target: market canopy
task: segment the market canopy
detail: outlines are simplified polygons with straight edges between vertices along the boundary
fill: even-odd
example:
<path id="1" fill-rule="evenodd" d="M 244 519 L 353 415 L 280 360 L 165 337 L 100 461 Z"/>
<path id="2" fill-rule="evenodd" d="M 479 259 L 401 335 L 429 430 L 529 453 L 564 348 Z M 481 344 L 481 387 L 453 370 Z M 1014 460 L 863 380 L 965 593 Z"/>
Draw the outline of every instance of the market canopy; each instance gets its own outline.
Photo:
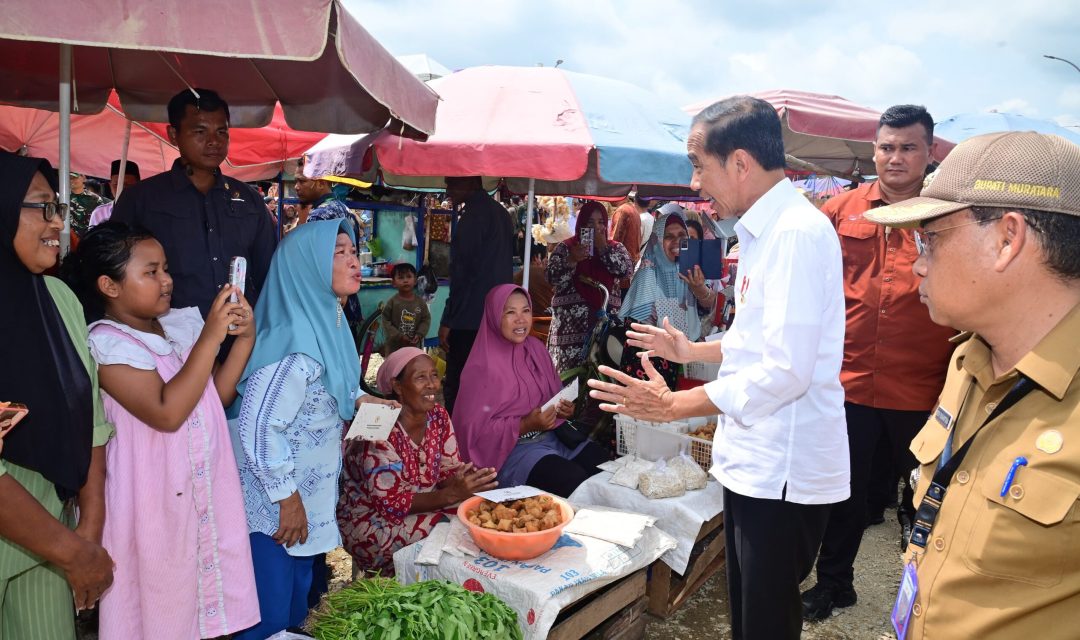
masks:
<path id="1" fill-rule="evenodd" d="M 688 188 L 692 169 L 685 152 L 690 118 L 658 96 L 626 82 L 547 67 L 480 66 L 463 70 L 428 83 L 444 99 L 438 110 L 435 133 L 425 141 L 409 139 L 388 130 L 370 137 L 326 140 L 311 151 L 304 172 L 312 176 L 341 175 L 371 181 L 378 170 L 385 184 L 393 187 L 442 189 L 447 176 L 482 176 L 491 189 L 500 179 L 514 193 L 527 193 L 533 181 L 536 195 L 622 196 L 635 187 L 644 195 L 692 195 Z"/>
<path id="2" fill-rule="evenodd" d="M 842 97 L 801 91 L 780 89 L 748 94 L 767 101 L 776 109 L 781 121 L 786 154 L 805 164 L 796 168 L 849 177 L 857 170 L 864 175 L 872 175 L 875 171 L 873 160 L 874 141 L 881 112 L 849 101 Z M 954 144 L 936 135 L 937 148 L 935 159 L 941 161 Z M 685 106 L 683 110 L 694 116 L 719 99 L 713 99 Z"/>
<path id="3" fill-rule="evenodd" d="M 297 130 L 346 133 L 371 132 L 390 124 L 395 130 L 420 135 L 433 132 L 438 97 L 386 51 L 341 4 L 341 0 L 260 0 L 256 2 L 189 0 L 181 3 L 83 0 L 77 3 L 6 0 L 0 22 L 0 102 L 54 111 L 59 110 L 60 44 L 73 45 L 73 95 L 78 114 L 101 113 L 115 88 L 125 113 L 136 121 L 165 122 L 167 101 L 185 86 L 215 89 L 229 102 L 233 127 L 261 127 L 271 124 L 276 103 L 281 103 L 287 125 Z"/>
<path id="4" fill-rule="evenodd" d="M 249 129 L 234 128 L 230 130 L 230 151 L 221 169 L 225 174 L 244 181 L 270 179 L 283 169 L 286 162 L 299 157 L 326 134 L 295 131 L 286 125 L 281 107 L 276 107 L 270 124 L 265 127 Z M 71 170 L 105 178 L 110 175 L 111 162 L 121 157 L 128 121 L 121 109 L 117 97 L 113 93 L 102 112 L 92 115 L 73 115 L 71 122 Z M 0 148 L 50 160 L 56 166 L 59 162 L 60 114 L 36 109 L 7 106 L 0 106 Z M 180 153 L 169 143 L 165 125 L 158 123 L 132 123 L 126 158 L 137 163 L 143 178 L 168 170 Z"/>
<path id="5" fill-rule="evenodd" d="M 937 124 L 934 129 L 944 137 L 960 142 L 975 136 L 990 133 L 1013 131 L 1033 131 L 1046 134 L 1056 134 L 1080 145 L 1080 132 L 1063 127 L 1053 122 L 1015 114 L 995 112 L 984 113 L 968 113 L 955 115 Z"/>

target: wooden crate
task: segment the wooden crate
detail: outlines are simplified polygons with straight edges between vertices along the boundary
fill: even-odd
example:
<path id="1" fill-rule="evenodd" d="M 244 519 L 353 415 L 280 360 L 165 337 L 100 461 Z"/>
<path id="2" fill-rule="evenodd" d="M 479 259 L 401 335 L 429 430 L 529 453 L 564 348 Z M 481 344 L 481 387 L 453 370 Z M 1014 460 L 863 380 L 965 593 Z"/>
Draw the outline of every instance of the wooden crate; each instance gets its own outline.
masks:
<path id="1" fill-rule="evenodd" d="M 548 640 L 579 640 L 597 629 L 597 636 L 606 640 L 638 640 L 644 637 L 645 620 L 643 614 L 647 604 L 646 581 L 647 569 L 641 569 L 633 574 L 615 582 L 564 609 L 547 636 Z"/>
<path id="2" fill-rule="evenodd" d="M 679 609 L 691 595 L 697 591 L 709 577 L 725 567 L 725 537 L 723 527 L 723 512 L 708 521 L 704 523 L 697 537 L 685 575 L 680 576 L 661 560 L 654 562 L 651 568 L 651 574 L 648 584 L 648 612 L 664 619 Z"/>

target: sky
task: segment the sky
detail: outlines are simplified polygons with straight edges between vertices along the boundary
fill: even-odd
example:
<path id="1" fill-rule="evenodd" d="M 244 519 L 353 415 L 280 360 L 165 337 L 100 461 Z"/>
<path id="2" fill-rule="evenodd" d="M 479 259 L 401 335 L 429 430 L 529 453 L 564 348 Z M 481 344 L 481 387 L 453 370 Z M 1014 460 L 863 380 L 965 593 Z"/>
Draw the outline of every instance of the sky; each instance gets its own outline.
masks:
<path id="1" fill-rule="evenodd" d="M 1080 64 L 1080 3 L 1073 0 L 951 0 L 944 2 L 855 3 L 824 0 L 805 2 L 762 0 L 751 2 L 674 0 L 342 0 L 359 21 L 394 55 L 425 53 L 452 70 L 481 65 L 553 66 L 560 58 L 565 69 L 625 80 L 662 95 L 676 106 L 739 93 L 784 88 L 836 95 L 879 110 L 898 103 L 924 104 L 937 122 L 959 113 L 995 110 L 1051 120 L 1080 132 L 1080 72 L 1064 62 L 1043 58 L 1046 53 Z"/>

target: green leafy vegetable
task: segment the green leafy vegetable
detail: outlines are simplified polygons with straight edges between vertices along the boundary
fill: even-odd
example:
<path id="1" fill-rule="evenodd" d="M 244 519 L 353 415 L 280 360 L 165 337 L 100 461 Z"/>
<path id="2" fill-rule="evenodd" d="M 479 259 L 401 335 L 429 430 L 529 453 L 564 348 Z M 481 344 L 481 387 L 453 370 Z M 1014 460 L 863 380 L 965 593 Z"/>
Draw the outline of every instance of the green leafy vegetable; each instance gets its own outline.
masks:
<path id="1" fill-rule="evenodd" d="M 376 577 L 361 580 L 327 597 L 313 618 L 312 631 L 315 638 L 322 640 L 519 640 L 523 637 L 515 612 L 495 596 L 471 592 L 456 584 L 434 580 L 402 585 L 392 579 Z"/>

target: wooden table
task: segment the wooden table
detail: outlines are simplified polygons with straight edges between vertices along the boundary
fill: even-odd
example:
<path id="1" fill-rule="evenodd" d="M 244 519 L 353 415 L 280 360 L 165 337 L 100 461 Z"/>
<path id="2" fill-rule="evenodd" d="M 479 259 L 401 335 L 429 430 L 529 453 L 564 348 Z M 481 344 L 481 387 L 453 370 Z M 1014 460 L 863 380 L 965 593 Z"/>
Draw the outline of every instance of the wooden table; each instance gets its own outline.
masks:
<path id="1" fill-rule="evenodd" d="M 644 637 L 645 619 L 643 615 L 647 605 L 646 569 L 642 569 L 573 604 L 562 612 L 548 635 L 548 640 L 579 640 L 597 628 L 601 626 L 601 637 L 607 640 L 637 640 Z"/>
<path id="2" fill-rule="evenodd" d="M 638 491 L 610 483 L 611 473 L 605 472 L 591 477 L 572 494 L 570 500 L 579 506 L 590 505 L 623 509 L 656 517 L 656 526 L 678 538 L 678 557 L 673 550 L 651 565 L 648 586 L 648 612 L 660 617 L 667 617 L 673 613 L 713 575 L 725 567 L 723 515 L 719 504 L 722 500 L 722 489 L 718 483 L 710 481 L 706 490 L 689 492 L 677 498 L 649 500 Z"/>
<path id="3" fill-rule="evenodd" d="M 647 591 L 649 613 L 665 619 L 680 608 L 690 596 L 694 593 L 713 575 L 724 568 L 726 560 L 723 521 L 722 513 L 703 524 L 694 546 L 689 564 L 684 575 L 680 576 L 661 560 L 653 563 Z"/>

